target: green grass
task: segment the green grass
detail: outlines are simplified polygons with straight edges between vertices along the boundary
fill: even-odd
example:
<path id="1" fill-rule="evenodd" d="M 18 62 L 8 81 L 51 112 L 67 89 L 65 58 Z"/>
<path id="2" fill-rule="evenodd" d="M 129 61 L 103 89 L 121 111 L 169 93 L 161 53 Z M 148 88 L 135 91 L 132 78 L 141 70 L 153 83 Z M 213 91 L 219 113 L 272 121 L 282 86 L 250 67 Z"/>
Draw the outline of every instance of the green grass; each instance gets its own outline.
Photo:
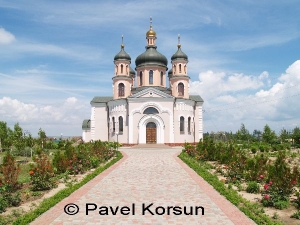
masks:
<path id="1" fill-rule="evenodd" d="M 282 225 L 282 222 L 272 221 L 267 215 L 263 213 L 263 209 L 260 205 L 256 203 L 252 203 L 241 196 L 236 191 L 232 189 L 228 189 L 223 182 L 219 180 L 217 176 L 210 173 L 207 169 L 207 163 L 205 162 L 198 161 L 187 154 L 187 153 L 183 152 L 178 157 L 184 162 L 191 168 L 200 176 L 216 189 L 217 191 L 233 204 L 239 208 L 244 214 L 250 218 L 255 222 L 260 225 Z"/>
<path id="2" fill-rule="evenodd" d="M 18 218 L 13 224 L 16 225 L 27 225 L 38 217 L 43 213 L 45 212 L 62 200 L 67 197 L 82 186 L 94 178 L 102 172 L 111 166 L 118 161 L 123 157 L 121 153 L 117 150 L 117 156 L 109 162 L 103 166 L 98 167 L 93 173 L 87 175 L 81 182 L 77 183 L 70 187 L 64 189 L 53 196 L 47 199 L 43 200 L 39 206 L 34 210 Z"/>
<path id="3" fill-rule="evenodd" d="M 30 164 L 26 163 L 28 164 L 20 164 L 20 173 L 18 179 L 19 182 L 22 183 L 30 182 L 30 177 L 29 173 L 30 169 Z"/>

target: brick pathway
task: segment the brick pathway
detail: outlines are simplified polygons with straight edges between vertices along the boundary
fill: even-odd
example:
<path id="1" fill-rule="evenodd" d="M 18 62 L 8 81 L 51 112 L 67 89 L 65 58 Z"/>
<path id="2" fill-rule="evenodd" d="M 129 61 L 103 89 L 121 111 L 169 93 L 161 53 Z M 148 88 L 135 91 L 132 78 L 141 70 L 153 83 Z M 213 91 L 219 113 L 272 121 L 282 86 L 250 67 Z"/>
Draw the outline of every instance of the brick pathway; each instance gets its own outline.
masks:
<path id="1" fill-rule="evenodd" d="M 255 223 L 249 219 L 234 206 L 221 196 L 208 184 L 192 170 L 176 157 L 180 151 L 179 149 L 121 149 L 124 155 L 123 159 L 102 173 L 101 174 L 35 220 L 32 224 L 36 225 L 55 224 L 73 225 L 78 224 L 110 224 L 170 224 L 174 225 L 185 224 L 209 224 L 214 225 L 241 224 L 246 225 Z M 126 206 L 122 212 L 130 215 L 122 215 L 119 209 L 115 216 L 109 210 L 109 215 L 99 215 L 99 208 L 100 206 L 114 207 L 112 208 Z M 64 213 L 64 206 L 70 203 L 76 203 L 80 209 L 78 214 L 74 215 L 68 215 Z M 198 208 L 198 215 L 184 215 L 183 207 L 186 206 L 186 213 L 190 212 L 190 207 L 193 206 L 193 214 L 195 214 L 195 207 L 204 207 L 204 215 L 202 215 L 202 209 Z M 182 215 L 174 215 L 174 213 L 180 214 L 179 208 L 171 208 L 171 206 L 178 206 L 182 208 Z M 87 206 L 90 210 L 86 216 L 86 203 L 95 204 Z M 93 210 L 96 205 L 98 209 Z M 170 213 L 168 214 L 168 205 Z M 144 211 L 142 208 L 144 203 Z"/>

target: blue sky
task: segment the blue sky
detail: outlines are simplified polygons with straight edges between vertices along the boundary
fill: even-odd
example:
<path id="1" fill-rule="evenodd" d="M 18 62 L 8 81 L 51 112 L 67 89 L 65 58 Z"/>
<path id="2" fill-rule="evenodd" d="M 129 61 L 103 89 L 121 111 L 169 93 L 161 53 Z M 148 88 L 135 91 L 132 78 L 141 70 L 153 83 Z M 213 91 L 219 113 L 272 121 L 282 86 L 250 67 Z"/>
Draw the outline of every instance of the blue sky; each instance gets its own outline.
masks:
<path id="1" fill-rule="evenodd" d="M 145 51 L 145 34 L 149 28 L 149 16 L 153 17 L 153 27 L 157 34 L 157 49 L 168 58 L 170 65 L 170 59 L 177 49 L 177 34 L 181 35 L 182 50 L 189 56 L 188 72 L 191 79 L 189 91 L 193 94 L 200 94 L 204 100 L 204 131 L 236 131 L 243 122 L 251 132 L 255 129 L 262 129 L 265 124 L 269 124 L 271 128 L 279 132 L 281 128 L 291 129 L 300 125 L 299 113 L 300 85 L 300 3 L 295 0 L 278 1 L 274 0 L 250 1 L 198 1 L 119 1 L 4 1 L 0 1 L 0 120 L 5 121 L 12 127 L 17 121 L 25 129 L 36 135 L 40 127 L 44 129 L 48 135 L 81 135 L 81 126 L 82 120 L 90 117 L 90 101 L 95 96 L 112 96 L 112 78 L 114 69 L 113 58 L 120 51 L 121 35 L 124 35 L 125 50 L 132 58 L 132 69 L 136 57 Z"/>

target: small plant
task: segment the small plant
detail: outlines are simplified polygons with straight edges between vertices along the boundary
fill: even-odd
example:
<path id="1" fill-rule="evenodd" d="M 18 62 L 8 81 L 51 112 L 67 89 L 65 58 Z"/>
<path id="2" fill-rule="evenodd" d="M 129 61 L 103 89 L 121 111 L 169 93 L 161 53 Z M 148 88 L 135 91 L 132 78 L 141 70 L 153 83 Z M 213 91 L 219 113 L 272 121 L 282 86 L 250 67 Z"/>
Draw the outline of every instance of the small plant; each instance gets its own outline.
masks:
<path id="1" fill-rule="evenodd" d="M 300 210 L 298 210 L 298 211 L 294 213 L 291 217 L 292 218 L 294 218 L 300 220 Z"/>
<path id="2" fill-rule="evenodd" d="M 272 218 L 276 220 L 277 218 L 278 220 L 279 216 L 277 212 L 275 212 L 272 217 Z"/>
<path id="3" fill-rule="evenodd" d="M 248 182 L 246 190 L 246 192 L 251 193 L 259 193 L 260 189 L 260 185 L 255 181 L 251 181 L 249 182 Z"/>
<path id="4" fill-rule="evenodd" d="M 290 206 L 290 202 L 288 201 L 284 201 L 280 200 L 282 201 L 278 201 L 274 203 L 274 207 L 277 209 L 280 209 L 281 210 L 289 207 Z"/>

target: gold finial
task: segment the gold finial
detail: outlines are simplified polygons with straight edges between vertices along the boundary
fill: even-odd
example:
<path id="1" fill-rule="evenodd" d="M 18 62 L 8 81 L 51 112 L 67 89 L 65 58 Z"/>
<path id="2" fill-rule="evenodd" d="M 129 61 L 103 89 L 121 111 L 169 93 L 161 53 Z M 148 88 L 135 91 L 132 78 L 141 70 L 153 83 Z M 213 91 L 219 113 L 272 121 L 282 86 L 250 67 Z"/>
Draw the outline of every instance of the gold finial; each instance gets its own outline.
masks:
<path id="1" fill-rule="evenodd" d="M 178 45 L 177 45 L 179 49 L 181 47 L 180 40 L 180 34 L 178 34 Z"/>
<path id="2" fill-rule="evenodd" d="M 122 40 L 121 49 L 124 49 L 123 38 L 124 40 L 123 34 L 122 36 Z"/>
<path id="3" fill-rule="evenodd" d="M 150 37 L 156 37 L 156 33 L 152 28 L 152 18 L 150 15 L 150 28 L 148 32 L 146 34 L 147 38 L 148 37 L 152 36 Z"/>

